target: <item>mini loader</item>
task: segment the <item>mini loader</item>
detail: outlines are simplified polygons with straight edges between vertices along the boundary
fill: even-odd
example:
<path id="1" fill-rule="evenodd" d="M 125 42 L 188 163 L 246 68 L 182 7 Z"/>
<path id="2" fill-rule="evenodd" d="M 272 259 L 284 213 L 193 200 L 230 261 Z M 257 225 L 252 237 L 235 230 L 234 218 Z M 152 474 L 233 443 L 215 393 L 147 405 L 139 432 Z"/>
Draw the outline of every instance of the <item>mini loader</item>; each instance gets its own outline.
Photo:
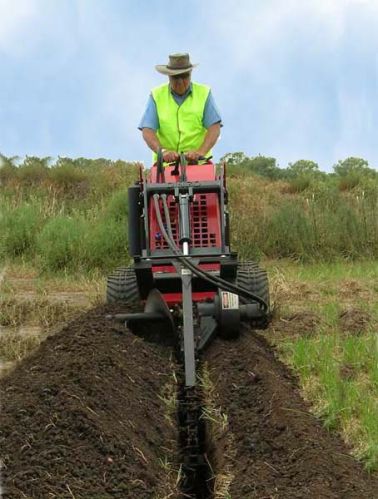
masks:
<path id="1" fill-rule="evenodd" d="M 142 330 L 153 335 L 155 330 L 163 331 L 164 335 L 175 347 L 183 367 L 183 377 L 179 402 L 179 425 L 185 472 L 188 483 L 196 482 L 203 466 L 203 450 L 201 446 L 201 402 L 196 388 L 197 378 L 196 371 L 200 354 L 216 335 L 228 340 L 239 337 L 242 321 L 248 322 L 254 328 L 266 328 L 269 320 L 269 286 L 266 272 L 253 262 L 238 262 L 236 253 L 231 251 L 228 203 L 226 183 L 226 164 L 221 165 L 219 174 L 210 159 L 203 158 L 196 164 L 188 164 L 182 153 L 176 163 L 164 167 L 161 153 L 155 165 L 147 172 L 140 171 L 140 180 L 128 190 L 129 216 L 129 250 L 135 262 L 131 267 L 118 269 L 107 279 L 107 301 L 129 304 L 139 301 L 144 307 L 144 312 L 119 314 L 111 318 L 126 324 L 129 329 L 136 332 Z M 192 497 L 202 497 L 197 493 Z"/>

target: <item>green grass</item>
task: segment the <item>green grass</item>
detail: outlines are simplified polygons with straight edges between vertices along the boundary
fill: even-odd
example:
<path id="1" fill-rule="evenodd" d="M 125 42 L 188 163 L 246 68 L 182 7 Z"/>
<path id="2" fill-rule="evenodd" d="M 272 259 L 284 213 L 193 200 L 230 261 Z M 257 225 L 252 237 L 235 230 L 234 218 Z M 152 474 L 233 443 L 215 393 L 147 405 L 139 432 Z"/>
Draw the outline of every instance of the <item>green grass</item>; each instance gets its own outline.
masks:
<path id="1" fill-rule="evenodd" d="M 15 262 L 29 263 L 43 273 L 72 273 L 83 272 L 89 274 L 97 270 L 106 273 L 116 266 L 127 263 L 129 259 L 127 252 L 127 188 L 137 177 L 137 166 L 118 162 L 101 162 L 83 166 L 80 161 L 78 166 L 74 161 L 61 159 L 51 168 L 47 167 L 44 161 L 29 157 L 22 166 L 17 168 L 10 165 L 1 168 L 0 203 L 0 261 L 3 265 Z"/>
<path id="2" fill-rule="evenodd" d="M 303 281 L 318 282 L 323 282 L 330 281 L 334 282 L 346 279 L 352 279 L 365 280 L 378 279 L 378 266 L 375 261 L 367 260 L 354 261 L 346 262 L 341 260 L 337 260 L 331 263 L 327 262 L 315 262 L 303 264 L 299 263 L 295 263 L 289 260 L 287 260 L 282 263 L 286 275 L 290 278 L 296 278 Z M 268 262 L 269 269 L 278 262 Z"/>
<path id="3" fill-rule="evenodd" d="M 316 263 L 310 265 L 296 264 L 290 261 L 282 262 L 274 261 L 267 265 L 271 274 L 275 272 L 285 284 L 290 293 L 283 299 L 285 304 L 280 313 L 284 316 L 295 310 L 298 314 L 298 321 L 301 321 L 301 312 L 314 312 L 319 319 L 315 329 L 309 332 L 297 327 L 295 335 L 291 330 L 294 324 L 289 323 L 284 331 L 280 330 L 270 332 L 269 337 L 277 346 L 282 359 L 298 374 L 304 396 L 311 402 L 314 411 L 329 429 L 340 431 L 345 440 L 351 447 L 355 456 L 363 461 L 366 468 L 371 471 L 378 470 L 378 314 L 376 285 L 378 273 L 376 261 L 338 262 L 334 264 Z M 350 311 L 350 325 L 343 323 L 343 313 Z M 359 322 L 362 313 L 370 319 L 366 322 Z M 309 291 L 304 296 L 303 289 Z"/>
<path id="4" fill-rule="evenodd" d="M 312 402 L 316 414 L 322 418 L 328 428 L 342 430 L 345 439 L 353 446 L 355 455 L 364 461 L 369 470 L 378 470 L 378 351 L 377 336 L 373 331 L 360 337 L 346 337 L 339 333 L 331 334 L 319 334 L 314 338 L 302 338 L 294 342 L 290 341 L 281 346 L 285 358 L 299 374 L 306 398 Z"/>

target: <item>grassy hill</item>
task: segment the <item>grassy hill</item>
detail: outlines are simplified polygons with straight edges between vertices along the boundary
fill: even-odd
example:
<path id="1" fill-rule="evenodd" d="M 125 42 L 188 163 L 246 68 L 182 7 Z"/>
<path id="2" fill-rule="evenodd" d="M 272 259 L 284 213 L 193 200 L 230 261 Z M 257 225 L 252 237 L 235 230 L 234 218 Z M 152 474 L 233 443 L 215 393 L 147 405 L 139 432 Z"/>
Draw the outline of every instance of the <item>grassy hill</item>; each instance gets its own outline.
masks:
<path id="1" fill-rule="evenodd" d="M 40 271 L 89 272 L 97 271 L 105 272 L 127 260 L 127 240 L 125 228 L 127 221 L 127 189 L 138 177 L 138 164 L 119 161 L 93 160 L 61 158 L 50 166 L 44 158 L 27 158 L 18 166 L 4 162 L 0 172 L 0 257 L 3 261 L 22 260 L 34 264 Z M 344 259 L 376 258 L 378 254 L 378 178 L 365 177 L 362 181 L 345 186 L 345 177 L 327 175 L 308 177 L 300 174 L 285 180 L 270 180 L 240 165 L 231 165 L 228 169 L 228 183 L 230 198 L 232 244 L 242 258 L 289 258 L 300 261 L 329 261 Z"/>

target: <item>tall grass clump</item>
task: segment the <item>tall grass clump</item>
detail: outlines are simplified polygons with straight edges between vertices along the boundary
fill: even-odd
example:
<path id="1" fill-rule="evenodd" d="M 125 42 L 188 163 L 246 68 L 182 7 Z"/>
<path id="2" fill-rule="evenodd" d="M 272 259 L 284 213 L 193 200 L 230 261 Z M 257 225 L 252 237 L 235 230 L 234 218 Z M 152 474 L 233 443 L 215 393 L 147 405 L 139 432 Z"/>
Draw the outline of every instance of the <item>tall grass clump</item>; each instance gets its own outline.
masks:
<path id="1" fill-rule="evenodd" d="M 294 194 L 294 193 L 298 193 L 303 192 L 309 189 L 313 186 L 313 179 L 309 176 L 302 175 L 291 179 L 288 183 L 287 192 Z"/>
<path id="2" fill-rule="evenodd" d="M 128 199 L 127 190 L 123 189 L 113 194 L 111 198 L 107 202 L 105 208 L 105 215 L 106 217 L 119 222 L 124 222 L 125 225 L 127 221 L 128 209 Z"/>
<path id="3" fill-rule="evenodd" d="M 95 225 L 92 225 L 88 232 L 81 251 L 82 266 L 85 271 L 91 271 L 95 269 L 99 269 L 103 271 L 108 271 L 120 265 L 125 264 L 128 260 L 126 228 L 125 223 L 110 218 L 102 220 Z"/>
<path id="4" fill-rule="evenodd" d="M 346 196 L 333 192 L 323 196 L 318 196 L 311 202 L 312 210 L 311 215 L 313 220 L 315 235 L 318 245 L 318 251 L 321 257 L 344 257 L 350 259 L 376 257 L 378 253 L 378 208 L 377 199 L 374 193 L 365 194 L 364 192 Z"/>
<path id="5" fill-rule="evenodd" d="M 228 182 L 231 236 L 231 243 L 233 248 L 237 249 L 242 259 L 259 259 L 265 250 L 264 243 L 267 234 L 265 228 L 271 213 L 277 206 L 277 186 L 267 180 L 251 175 L 248 180 L 244 177 L 231 177 Z"/>
<path id="6" fill-rule="evenodd" d="M 303 208 L 296 203 L 289 202 L 273 213 L 267 223 L 266 230 L 266 239 L 264 245 L 265 253 L 269 256 L 279 255 L 285 257 L 299 258 L 304 260 L 314 255 L 314 234 L 310 219 L 304 212 Z"/>
<path id="7" fill-rule="evenodd" d="M 37 233 L 41 226 L 42 222 L 42 215 L 37 205 L 29 204 L 24 204 L 14 208 L 3 206 L 0 215 L 0 256 L 3 258 L 15 258 L 23 256 L 29 257 L 34 255 L 35 250 Z"/>
<path id="8" fill-rule="evenodd" d="M 86 237 L 87 225 L 84 219 L 79 217 L 57 216 L 46 223 L 37 238 L 37 260 L 40 267 L 43 271 L 53 272 L 66 271 L 75 271 L 79 270 L 82 263 L 82 248 Z"/>

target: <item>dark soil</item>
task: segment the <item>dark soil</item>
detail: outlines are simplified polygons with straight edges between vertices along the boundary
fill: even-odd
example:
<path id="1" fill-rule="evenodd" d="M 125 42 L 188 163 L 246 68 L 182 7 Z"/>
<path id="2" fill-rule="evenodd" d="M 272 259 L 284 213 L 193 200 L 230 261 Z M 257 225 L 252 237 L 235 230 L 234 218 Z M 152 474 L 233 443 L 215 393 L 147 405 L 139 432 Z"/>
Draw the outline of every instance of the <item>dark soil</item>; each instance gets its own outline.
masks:
<path id="1" fill-rule="evenodd" d="M 206 356 L 219 397 L 218 401 L 223 411 L 228 415 L 229 431 L 232 436 L 232 449 L 223 449 L 229 456 L 223 456 L 223 460 L 228 459 L 231 464 L 230 470 L 234 477 L 231 486 L 231 499 L 277 499 L 329 498 L 356 499 L 376 499 L 378 495 L 378 478 L 369 476 L 358 462 L 348 455 L 348 450 L 337 435 L 328 433 L 314 416 L 310 414 L 308 408 L 300 396 L 295 379 L 284 365 L 277 360 L 271 348 L 263 337 L 251 332 L 244 331 L 240 339 L 233 342 L 216 340 L 210 348 Z M 222 456 L 223 441 L 215 442 L 218 447 L 218 455 Z"/>
<path id="2" fill-rule="evenodd" d="M 1 381 L 2 409 L 0 418 L 2 455 L 4 463 L 2 474 L 3 498 L 77 498 L 95 499 L 118 498 L 157 498 L 164 485 L 166 473 L 158 459 L 172 458 L 177 439 L 176 431 L 165 417 L 166 407 L 159 397 L 165 384 L 172 380 L 172 368 L 169 357 L 172 351 L 157 345 L 149 344 L 105 319 L 105 314 L 114 309 L 101 307 L 88 313 L 45 341 L 37 352 L 23 362 L 6 378 Z"/>
<path id="3" fill-rule="evenodd" d="M 160 462 L 167 457 L 171 460 L 177 456 L 177 431 L 166 417 L 167 408 L 159 397 L 165 385 L 172 382 L 171 348 L 165 345 L 148 343 L 106 319 L 104 315 L 117 309 L 107 306 L 92 310 L 43 342 L 39 350 L 23 362 L 6 378 L 1 381 L 2 407 L 0 418 L 2 455 L 4 463 L 2 474 L 4 498 L 90 499 L 125 498 L 139 499 L 168 497 L 166 487 L 167 473 Z M 219 397 L 218 403 L 228 416 L 229 426 L 228 434 L 209 444 L 209 456 L 216 471 L 221 472 L 227 463 L 234 477 L 231 486 L 232 499 L 294 499 L 311 498 L 378 499 L 378 478 L 367 474 L 359 463 L 353 459 L 339 437 L 326 431 L 318 420 L 310 414 L 299 393 L 296 380 L 286 367 L 278 361 L 264 337 L 245 330 L 237 341 L 229 342 L 216 339 L 205 354 Z"/>

